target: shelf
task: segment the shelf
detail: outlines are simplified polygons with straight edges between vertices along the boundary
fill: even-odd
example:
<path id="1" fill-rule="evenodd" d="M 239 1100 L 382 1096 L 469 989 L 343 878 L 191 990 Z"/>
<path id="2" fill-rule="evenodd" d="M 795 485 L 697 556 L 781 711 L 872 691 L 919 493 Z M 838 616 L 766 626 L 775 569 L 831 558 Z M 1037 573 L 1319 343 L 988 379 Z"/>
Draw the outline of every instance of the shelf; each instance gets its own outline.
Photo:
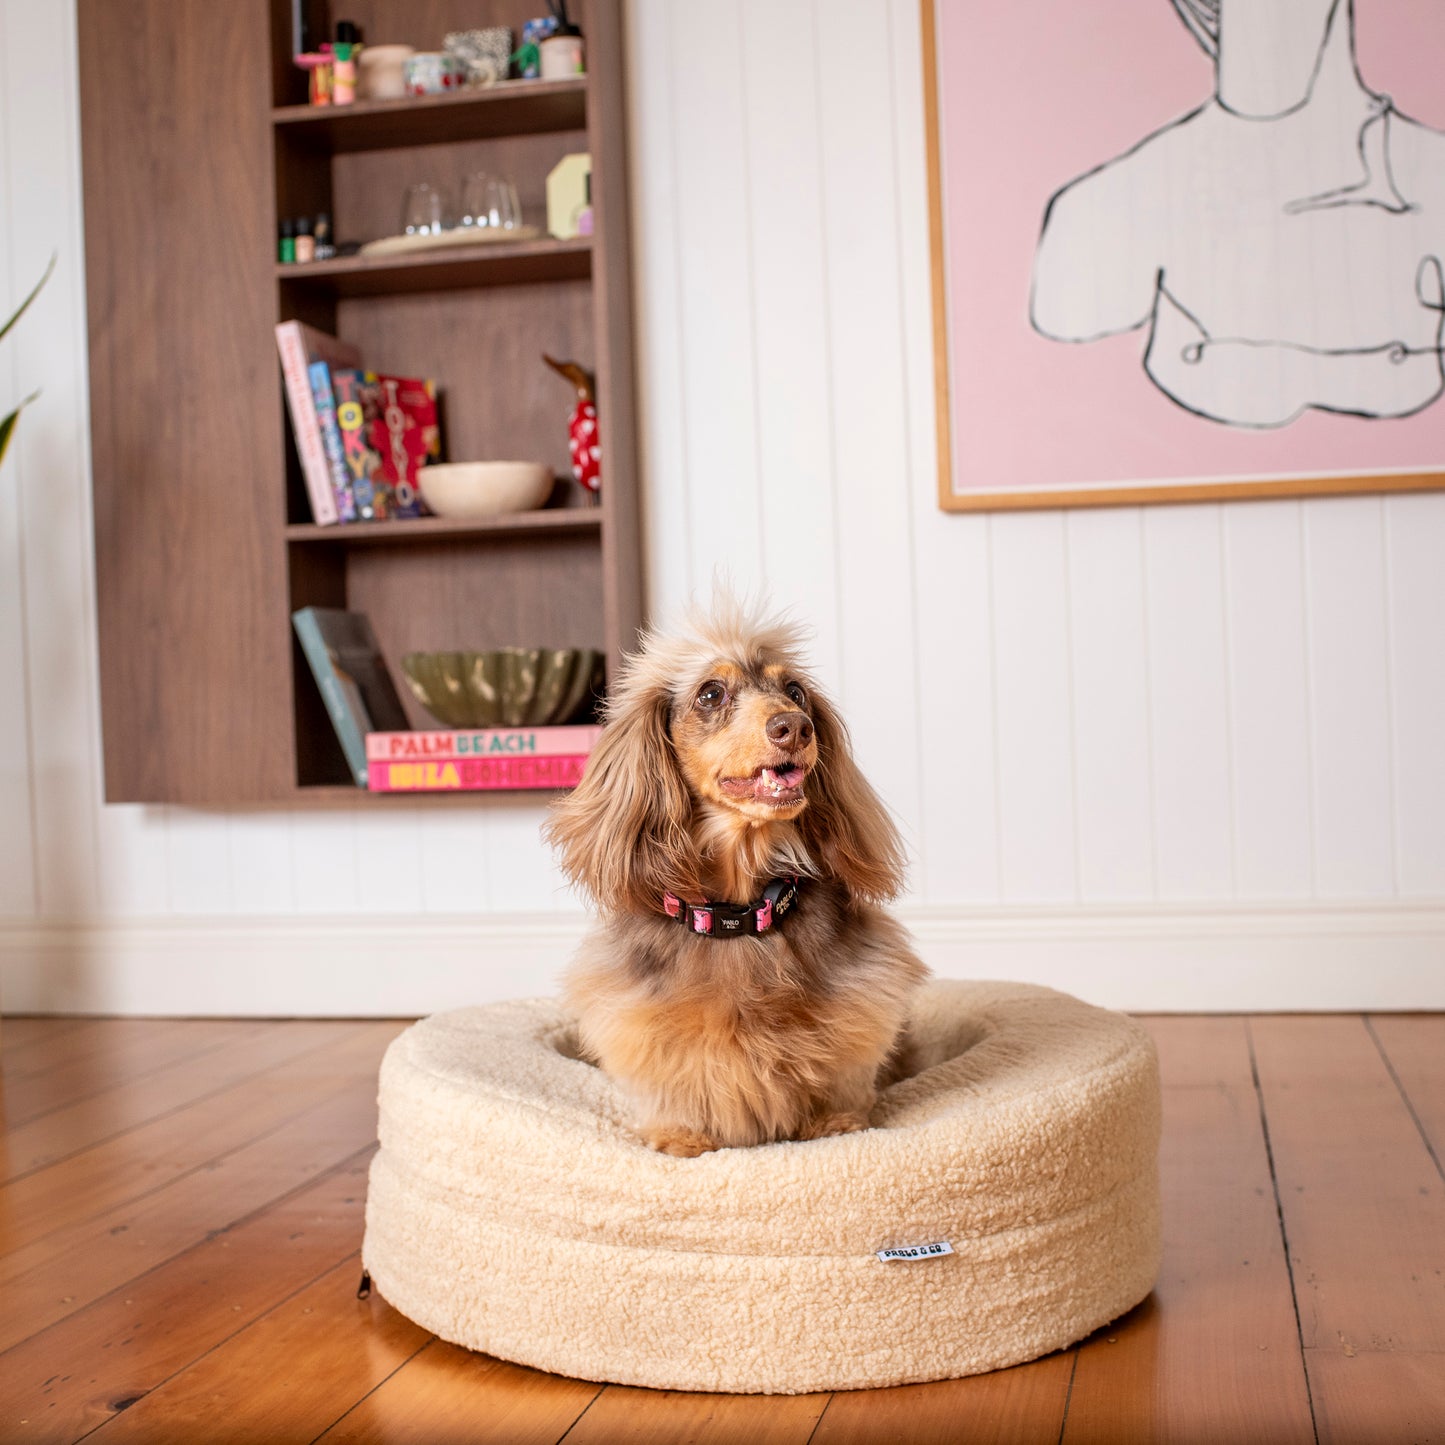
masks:
<path id="1" fill-rule="evenodd" d="M 274 109 L 272 118 L 277 136 L 332 154 L 482 139 L 517 134 L 580 130 L 586 127 L 587 76 L 560 80 L 511 81 L 445 95 L 378 101 L 361 101 L 345 106 L 291 106 Z"/>
<path id="2" fill-rule="evenodd" d="M 324 261 L 274 265 L 276 279 L 289 285 L 299 285 L 337 297 L 410 293 L 484 286 L 586 279 L 592 272 L 592 237 L 561 240 L 549 237 L 521 242 L 492 242 L 380 257 L 341 257 Z"/>
<path id="3" fill-rule="evenodd" d="M 520 534 L 545 535 L 574 534 L 601 529 L 602 508 L 598 506 L 549 508 L 475 521 L 462 521 L 433 517 L 403 520 L 326 525 L 292 524 L 284 528 L 287 542 L 351 547 L 418 543 Z"/>

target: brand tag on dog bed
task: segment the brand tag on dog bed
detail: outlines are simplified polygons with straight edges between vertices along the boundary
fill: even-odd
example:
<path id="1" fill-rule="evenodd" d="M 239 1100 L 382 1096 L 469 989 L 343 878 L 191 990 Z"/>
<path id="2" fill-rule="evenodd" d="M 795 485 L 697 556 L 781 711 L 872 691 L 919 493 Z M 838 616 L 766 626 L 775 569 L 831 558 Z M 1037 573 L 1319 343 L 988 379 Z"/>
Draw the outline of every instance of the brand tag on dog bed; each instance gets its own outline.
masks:
<path id="1" fill-rule="evenodd" d="M 876 1252 L 877 1258 L 882 1262 L 892 1262 L 902 1260 L 916 1260 L 953 1254 L 952 1246 L 947 1240 L 933 1243 L 885 1249 Z"/>

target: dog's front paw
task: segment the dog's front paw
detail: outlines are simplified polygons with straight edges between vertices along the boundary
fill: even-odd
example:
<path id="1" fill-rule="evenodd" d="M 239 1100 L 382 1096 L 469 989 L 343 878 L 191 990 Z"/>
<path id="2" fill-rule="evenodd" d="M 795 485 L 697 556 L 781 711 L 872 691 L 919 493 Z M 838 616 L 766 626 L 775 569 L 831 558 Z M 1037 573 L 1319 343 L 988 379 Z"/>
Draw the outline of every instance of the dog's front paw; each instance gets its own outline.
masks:
<path id="1" fill-rule="evenodd" d="M 869 1125 L 868 1115 L 861 1111 L 840 1111 L 820 1114 L 804 1124 L 797 1137 L 801 1140 L 819 1139 L 867 1129 Z"/>
<path id="2" fill-rule="evenodd" d="M 722 1146 L 717 1141 L 698 1131 L 682 1126 L 659 1126 L 646 1129 L 643 1136 L 648 1145 L 656 1151 L 677 1157 L 691 1158 L 715 1150 Z"/>

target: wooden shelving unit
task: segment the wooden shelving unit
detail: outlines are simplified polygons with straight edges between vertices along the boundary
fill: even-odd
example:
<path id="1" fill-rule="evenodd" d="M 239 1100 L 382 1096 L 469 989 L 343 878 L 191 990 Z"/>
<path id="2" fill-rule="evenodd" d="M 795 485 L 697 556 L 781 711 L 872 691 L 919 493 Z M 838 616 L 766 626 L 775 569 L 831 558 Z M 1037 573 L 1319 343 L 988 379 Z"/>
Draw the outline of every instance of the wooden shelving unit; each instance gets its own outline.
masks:
<path id="1" fill-rule="evenodd" d="M 97 560 L 107 797 L 111 800 L 221 804 L 346 797 L 346 770 L 311 675 L 291 637 L 289 613 L 310 604 L 366 611 L 392 663 L 407 651 L 521 645 L 598 647 L 616 664 L 643 619 L 636 467 L 620 0 L 582 0 L 589 73 L 569 80 L 514 82 L 437 97 L 312 109 L 289 55 L 288 0 L 229 0 L 225 7 L 179 7 L 164 0 L 91 0 L 79 13 L 91 340 Z M 482 522 L 422 521 L 319 527 L 312 522 L 285 412 L 272 328 L 294 318 L 355 343 L 371 369 L 438 380 L 449 459 L 530 458 L 547 462 L 561 480 L 550 509 Z M 592 154 L 595 233 L 282 266 L 274 253 L 279 218 L 328 212 L 341 242 L 395 234 L 406 184 L 426 179 L 455 189 L 475 169 L 514 179 L 527 222 L 545 226 L 545 175 L 564 154 Z M 349 0 L 344 12 L 370 40 L 437 48 L 448 30 L 525 22 L 538 8 L 526 0 Z M 571 482 L 566 437 L 571 392 L 540 360 L 544 350 L 596 369 L 605 488 L 599 505 Z M 414 726 L 436 725 L 407 699 Z"/>

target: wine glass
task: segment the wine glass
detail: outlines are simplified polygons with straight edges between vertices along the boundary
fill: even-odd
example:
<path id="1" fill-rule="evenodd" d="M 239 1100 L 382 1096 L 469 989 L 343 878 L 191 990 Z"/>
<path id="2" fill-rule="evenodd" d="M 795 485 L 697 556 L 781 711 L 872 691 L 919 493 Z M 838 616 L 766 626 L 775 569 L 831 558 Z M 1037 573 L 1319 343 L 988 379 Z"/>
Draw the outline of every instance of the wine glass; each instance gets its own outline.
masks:
<path id="1" fill-rule="evenodd" d="M 491 231 L 508 231 L 517 229 L 522 223 L 521 209 L 514 184 L 506 178 L 485 172 L 477 172 L 469 177 L 464 186 L 460 224 L 466 228 Z"/>

